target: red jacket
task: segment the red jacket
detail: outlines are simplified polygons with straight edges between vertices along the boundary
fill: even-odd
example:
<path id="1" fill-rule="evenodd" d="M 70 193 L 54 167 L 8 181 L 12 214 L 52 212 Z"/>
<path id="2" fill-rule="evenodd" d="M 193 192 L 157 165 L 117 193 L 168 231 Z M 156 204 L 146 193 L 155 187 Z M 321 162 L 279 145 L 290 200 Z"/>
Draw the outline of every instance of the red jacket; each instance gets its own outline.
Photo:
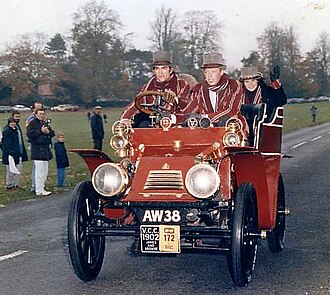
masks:
<path id="1" fill-rule="evenodd" d="M 177 74 L 171 74 L 170 79 L 164 82 L 158 82 L 154 76 L 141 88 L 140 93 L 146 91 L 161 91 L 170 90 L 177 94 L 178 100 L 177 108 L 174 113 L 182 111 L 187 105 L 189 101 L 190 86 L 184 79 L 179 78 Z M 135 107 L 135 102 L 133 101 L 126 107 L 122 114 L 121 119 L 130 119 L 140 111 Z M 148 96 L 144 98 L 144 103 L 153 103 L 155 96 Z"/>
<path id="2" fill-rule="evenodd" d="M 224 119 L 236 116 L 242 120 L 245 135 L 248 135 L 247 123 L 245 119 L 240 112 L 240 108 L 243 102 L 243 91 L 242 86 L 240 82 L 236 80 L 230 79 L 227 74 L 223 74 L 218 84 L 214 86 L 210 86 L 205 80 L 194 87 L 191 99 L 184 111 L 185 114 L 194 113 L 207 114 L 210 119 L 212 123 Z M 216 92 L 216 103 L 214 110 L 209 96 L 209 90 Z"/>

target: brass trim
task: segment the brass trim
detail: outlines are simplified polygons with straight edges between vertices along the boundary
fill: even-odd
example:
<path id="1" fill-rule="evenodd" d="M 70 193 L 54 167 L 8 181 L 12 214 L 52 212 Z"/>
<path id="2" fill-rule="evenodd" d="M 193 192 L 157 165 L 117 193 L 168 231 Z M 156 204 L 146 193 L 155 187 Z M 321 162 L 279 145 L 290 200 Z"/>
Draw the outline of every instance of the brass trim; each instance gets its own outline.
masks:
<path id="1" fill-rule="evenodd" d="M 144 190 L 182 190 L 184 187 L 183 182 L 182 171 L 180 170 L 150 170 L 146 182 L 144 186 Z"/>

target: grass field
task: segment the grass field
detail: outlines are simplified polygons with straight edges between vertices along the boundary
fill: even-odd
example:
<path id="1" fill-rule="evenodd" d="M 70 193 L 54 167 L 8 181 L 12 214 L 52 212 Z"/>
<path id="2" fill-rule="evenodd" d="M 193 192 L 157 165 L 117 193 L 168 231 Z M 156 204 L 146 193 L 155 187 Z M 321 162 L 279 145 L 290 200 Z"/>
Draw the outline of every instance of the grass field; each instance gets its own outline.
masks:
<path id="1" fill-rule="evenodd" d="M 67 150 L 74 148 L 92 148 L 92 143 L 90 126 L 87 117 L 87 110 L 76 112 L 48 112 L 47 116 L 52 119 L 51 127 L 56 131 L 63 131 L 66 137 L 66 146 Z M 298 104 L 285 106 L 284 134 L 302 128 L 303 128 L 330 121 L 330 102 L 316 103 L 318 110 L 316 123 L 313 123 L 309 111 L 311 104 Z M 75 154 L 69 153 L 70 166 L 67 170 L 66 181 L 67 187 L 61 190 L 56 187 L 56 164 L 54 159 L 50 161 L 48 179 L 46 183 L 47 190 L 51 190 L 54 195 L 73 188 L 78 181 L 90 178 L 88 170 L 83 160 Z M 5 189 L 5 165 L 0 165 L 0 205 L 27 199 L 35 198 L 35 195 L 29 192 L 31 182 L 31 161 L 23 163 L 23 171 L 20 184 L 21 188 L 12 192 Z M 111 136 L 111 126 L 120 116 L 122 109 L 104 109 L 103 113 L 107 114 L 109 122 L 105 124 L 106 138 L 104 141 L 104 152 L 108 154 L 113 158 L 113 154 L 108 143 Z M 25 122 L 30 113 L 21 113 L 21 125 L 23 132 L 25 129 Z M 3 128 L 8 118 L 8 114 L 1 114 L 0 119 L 0 124 Z"/>
<path id="2" fill-rule="evenodd" d="M 311 103 L 296 104 L 286 105 L 284 115 L 284 133 L 288 133 L 294 130 L 302 129 L 303 128 L 310 127 L 330 121 L 330 102 L 321 102 L 313 104 L 318 108 L 317 112 L 316 121 L 315 123 L 312 122 L 312 118 L 310 112 Z"/>

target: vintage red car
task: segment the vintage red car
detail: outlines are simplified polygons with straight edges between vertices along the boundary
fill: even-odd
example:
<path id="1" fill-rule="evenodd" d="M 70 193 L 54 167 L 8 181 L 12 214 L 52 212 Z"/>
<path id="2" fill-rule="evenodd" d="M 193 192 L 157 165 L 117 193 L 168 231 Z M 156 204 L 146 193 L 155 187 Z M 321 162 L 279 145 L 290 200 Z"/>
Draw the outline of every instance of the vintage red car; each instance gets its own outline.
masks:
<path id="1" fill-rule="evenodd" d="M 135 128 L 118 121 L 113 126 L 111 144 L 120 160 L 116 164 L 104 153 L 94 150 L 73 150 L 85 160 L 92 176 L 92 181 L 83 181 L 75 187 L 68 218 L 68 239 L 71 261 L 76 274 L 83 282 L 95 279 L 99 274 L 104 258 L 105 236 L 131 236 L 135 238 L 131 250 L 136 253 L 180 253 L 186 251 L 200 251 L 218 252 L 227 255 L 228 266 L 233 282 L 239 286 L 246 286 L 249 282 L 255 266 L 258 239 L 267 239 L 269 248 L 272 252 L 280 252 L 284 247 L 285 217 L 288 211 L 285 206 L 284 184 L 280 173 L 281 155 L 281 140 L 283 121 L 283 108 L 276 108 L 271 117 L 267 118 L 264 104 L 242 106 L 242 114 L 246 116 L 250 125 L 250 141 L 242 140 L 242 122 L 236 117 L 229 119 L 224 126 L 214 127 L 206 116 L 191 116 L 184 125 L 172 125 L 171 119 L 161 107 L 162 103 L 147 106 L 140 103 L 139 96 L 136 100 L 136 105 L 141 111 L 151 116 L 151 128 Z M 154 95 L 154 93 L 143 93 L 143 95 Z M 160 95 L 160 101 L 166 96 Z"/>

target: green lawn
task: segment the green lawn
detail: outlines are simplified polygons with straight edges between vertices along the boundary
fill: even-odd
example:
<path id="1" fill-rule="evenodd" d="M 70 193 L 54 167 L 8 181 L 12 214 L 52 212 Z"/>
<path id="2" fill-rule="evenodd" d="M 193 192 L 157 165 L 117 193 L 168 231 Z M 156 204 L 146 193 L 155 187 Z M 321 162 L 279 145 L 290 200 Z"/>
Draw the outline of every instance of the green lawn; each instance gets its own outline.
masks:
<path id="1" fill-rule="evenodd" d="M 66 139 L 66 146 L 67 150 L 75 148 L 92 148 L 93 146 L 91 135 L 91 131 L 89 123 L 87 119 L 87 110 L 76 112 L 47 112 L 47 117 L 52 119 L 51 125 L 55 132 L 60 131 L 64 132 Z M 66 188 L 60 189 L 55 187 L 57 178 L 56 163 L 54 159 L 49 162 L 49 172 L 46 184 L 46 189 L 51 191 L 55 194 L 59 193 L 65 190 L 71 190 L 76 183 L 89 177 L 88 169 L 83 160 L 78 155 L 68 152 L 70 167 L 66 169 Z M 23 163 L 23 172 L 21 177 L 20 186 L 23 188 L 13 191 L 9 191 L 5 189 L 5 165 L 0 165 L 0 204 L 5 204 L 25 199 L 35 198 L 34 194 L 30 193 L 32 161 Z M 121 109 L 104 109 L 104 113 L 108 115 L 108 123 L 104 124 L 106 132 L 106 138 L 104 141 L 104 152 L 113 157 L 113 154 L 108 143 L 111 136 L 111 129 L 112 123 L 118 119 L 121 113 Z M 22 132 L 25 132 L 25 122 L 30 113 L 21 113 L 21 124 Z M 9 114 L 0 114 L 0 123 L 1 127 L 5 126 Z M 29 157 L 30 152 L 28 151 Z"/>
<path id="2" fill-rule="evenodd" d="M 63 131 L 66 137 L 66 146 L 67 150 L 74 148 L 92 148 L 91 130 L 87 118 L 87 110 L 76 112 L 48 112 L 48 117 L 52 119 L 51 127 L 56 131 Z M 284 133 L 303 128 L 330 121 L 330 102 L 315 103 L 318 109 L 317 122 L 313 124 L 309 110 L 311 104 L 298 104 L 285 106 Z M 66 179 L 67 187 L 61 190 L 56 188 L 56 164 L 54 159 L 50 161 L 48 179 L 46 183 L 47 190 L 51 190 L 55 195 L 65 190 L 71 190 L 77 182 L 89 178 L 89 174 L 86 166 L 83 160 L 75 154 L 69 153 L 70 166 L 67 170 L 67 175 Z M 31 161 L 24 162 L 21 183 L 22 189 L 11 191 L 5 190 L 5 166 L 0 164 L 0 172 L 2 176 L 0 178 L 0 204 L 5 204 L 25 199 L 35 198 L 35 195 L 29 192 L 31 181 Z M 104 151 L 113 159 L 113 154 L 108 143 L 111 136 L 111 129 L 112 123 L 118 119 L 121 113 L 122 109 L 104 109 L 103 113 L 107 114 L 109 122 L 105 124 L 106 136 L 104 143 Z M 25 122 L 30 113 L 22 113 L 21 125 L 23 132 L 25 129 Z M 3 128 L 8 118 L 8 114 L 0 114 L 0 124 Z"/>
<path id="3" fill-rule="evenodd" d="M 284 115 L 284 133 L 288 133 L 292 131 L 304 128 L 313 126 L 330 121 L 330 102 L 320 102 L 313 104 L 318 108 L 317 112 L 316 121 L 314 124 L 312 121 L 312 117 L 310 113 L 310 107 L 313 105 L 310 103 L 296 104 L 286 105 Z"/>

